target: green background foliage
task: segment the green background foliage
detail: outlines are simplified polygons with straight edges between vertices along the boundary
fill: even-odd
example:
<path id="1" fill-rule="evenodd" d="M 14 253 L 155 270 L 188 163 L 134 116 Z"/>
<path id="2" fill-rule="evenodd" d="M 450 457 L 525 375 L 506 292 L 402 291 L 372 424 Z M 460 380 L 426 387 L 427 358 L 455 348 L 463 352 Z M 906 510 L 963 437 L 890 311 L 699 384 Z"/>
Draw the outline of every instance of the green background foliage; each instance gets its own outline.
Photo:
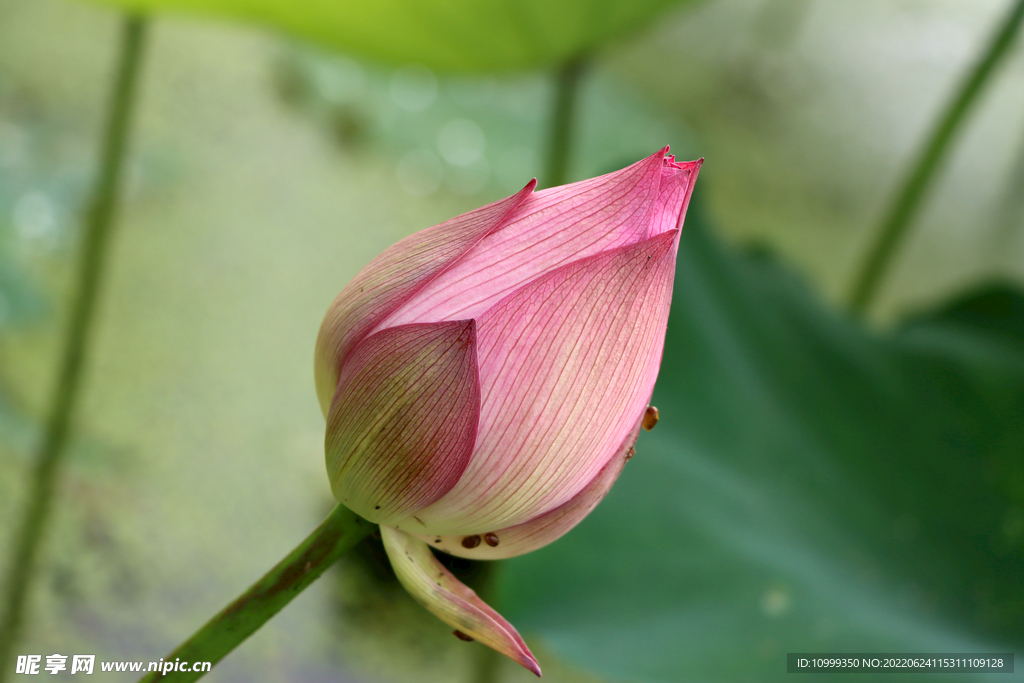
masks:
<path id="1" fill-rule="evenodd" d="M 317 0 L 298 2 L 279 0 L 103 0 L 112 4 L 144 12 L 188 11 L 240 18 L 277 27 L 341 50 L 395 64 L 416 63 L 447 72 L 475 72 L 532 68 L 553 64 L 594 49 L 626 33 L 633 32 L 679 0 L 448 0 L 424 3 L 401 0 L 380 0 L 373 2 L 354 2 L 350 0 Z"/>

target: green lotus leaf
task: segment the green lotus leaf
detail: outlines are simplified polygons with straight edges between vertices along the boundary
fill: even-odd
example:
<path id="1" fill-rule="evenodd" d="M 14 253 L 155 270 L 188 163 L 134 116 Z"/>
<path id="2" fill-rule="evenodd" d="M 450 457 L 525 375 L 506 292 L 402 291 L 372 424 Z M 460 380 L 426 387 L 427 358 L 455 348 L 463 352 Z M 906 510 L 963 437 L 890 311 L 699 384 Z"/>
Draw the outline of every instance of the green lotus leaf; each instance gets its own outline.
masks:
<path id="1" fill-rule="evenodd" d="M 302 3 L 285 0 L 100 0 L 105 3 L 145 12 L 186 12 L 231 17 L 271 26 L 346 52 L 394 64 L 420 64 L 439 71 L 474 72 L 526 69 L 561 62 L 642 27 L 677 0 L 440 0 L 429 2 L 408 2 L 404 0 L 379 0 L 375 2 L 347 2 L 343 0 L 308 0 Z"/>

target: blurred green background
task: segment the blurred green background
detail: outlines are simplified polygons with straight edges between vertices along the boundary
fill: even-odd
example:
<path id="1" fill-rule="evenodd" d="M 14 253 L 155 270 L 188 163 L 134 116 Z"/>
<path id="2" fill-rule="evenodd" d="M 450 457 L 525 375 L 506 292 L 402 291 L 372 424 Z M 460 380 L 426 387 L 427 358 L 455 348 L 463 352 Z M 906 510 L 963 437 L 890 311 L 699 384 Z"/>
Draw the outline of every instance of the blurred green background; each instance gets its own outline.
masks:
<path id="1" fill-rule="evenodd" d="M 322 462 L 323 422 L 312 387 L 312 347 L 322 315 L 338 290 L 370 259 L 400 237 L 517 190 L 544 170 L 556 62 L 587 50 L 573 136 L 570 181 L 613 170 L 669 144 L 681 158 L 706 157 L 684 235 L 664 364 L 654 402 L 663 416 L 606 500 L 579 528 L 546 549 L 501 565 L 496 602 L 537 653 L 549 681 L 772 681 L 785 679 L 785 653 L 794 651 L 1021 652 L 1024 632 L 1024 56 L 1016 45 L 979 100 L 865 325 L 844 311 L 843 302 L 881 215 L 938 112 L 1010 4 L 991 0 L 710 0 L 676 4 L 524 3 L 530 28 L 509 34 L 504 20 L 450 2 L 424 6 L 392 32 L 353 9 L 351 36 L 329 3 L 309 3 L 299 20 L 272 2 L 196 2 L 179 5 L 222 5 L 221 12 L 155 14 L 144 60 L 124 192 L 72 443 L 18 653 L 93 653 L 101 660 L 157 660 L 292 548 L 333 506 Z M 5 567 L 59 354 L 74 261 L 118 44 L 118 11 L 63 0 L 0 0 L 0 568 Z M 317 583 L 213 671 L 210 681 L 472 681 L 481 653 L 405 597 L 368 544 Z M 531 674 L 502 660 L 500 681 L 532 681 Z M 432 39 L 408 46 L 418 27 Z M 944 680 L 992 680 L 945 673 Z"/>

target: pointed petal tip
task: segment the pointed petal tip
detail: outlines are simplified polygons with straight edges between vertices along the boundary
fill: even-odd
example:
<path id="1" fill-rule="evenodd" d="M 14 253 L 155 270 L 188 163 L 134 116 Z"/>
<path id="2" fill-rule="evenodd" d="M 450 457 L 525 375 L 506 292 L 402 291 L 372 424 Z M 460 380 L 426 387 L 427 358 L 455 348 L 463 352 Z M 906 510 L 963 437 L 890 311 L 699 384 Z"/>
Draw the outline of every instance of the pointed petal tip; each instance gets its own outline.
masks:
<path id="1" fill-rule="evenodd" d="M 529 182 L 524 185 L 522 189 L 510 196 L 509 199 L 513 199 L 519 203 L 521 203 L 530 197 L 536 190 L 539 181 L 534 176 Z"/>
<path id="2" fill-rule="evenodd" d="M 514 660 L 539 677 L 541 673 L 539 664 L 514 627 L 446 569 L 433 555 L 426 543 L 391 526 L 381 525 L 380 530 L 385 549 L 398 579 L 413 598 L 443 621 L 467 636 Z"/>
<path id="3" fill-rule="evenodd" d="M 542 676 L 541 668 L 536 659 L 525 645 L 523 645 L 523 650 L 515 661 L 534 674 L 539 678 L 543 677 Z"/>
<path id="4" fill-rule="evenodd" d="M 658 153 L 662 155 L 665 167 L 691 171 L 695 174 L 699 171 L 704 161 L 704 157 L 690 161 L 678 161 L 674 154 L 667 154 L 668 146 Z"/>
<path id="5" fill-rule="evenodd" d="M 518 650 L 515 657 L 512 657 L 516 662 L 528 670 L 535 674 L 538 678 L 542 677 L 541 668 L 537 660 L 527 646 L 520 639 Z M 508 654 L 503 652 L 502 654 Z"/>

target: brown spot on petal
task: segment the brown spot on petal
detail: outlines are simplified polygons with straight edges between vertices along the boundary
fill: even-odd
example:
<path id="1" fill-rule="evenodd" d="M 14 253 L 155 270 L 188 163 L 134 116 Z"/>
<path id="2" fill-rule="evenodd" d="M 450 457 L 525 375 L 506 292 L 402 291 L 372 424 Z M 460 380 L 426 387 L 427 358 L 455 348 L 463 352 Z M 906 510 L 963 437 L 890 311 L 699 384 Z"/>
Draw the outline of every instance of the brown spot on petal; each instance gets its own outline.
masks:
<path id="1" fill-rule="evenodd" d="M 474 640 L 473 638 L 458 630 L 454 630 L 452 634 L 461 640 L 468 642 L 473 642 Z"/>
<path id="2" fill-rule="evenodd" d="M 643 417 L 642 427 L 647 431 L 651 431 L 655 427 L 659 420 L 659 412 L 657 408 L 653 406 L 648 406 Z"/>
<path id="3" fill-rule="evenodd" d="M 496 533 L 491 532 L 484 535 L 484 540 L 488 546 L 495 547 L 499 545 L 499 539 Z"/>
<path id="4" fill-rule="evenodd" d="M 464 548 L 471 549 L 479 546 L 482 538 L 478 535 L 473 535 L 464 537 L 461 544 Z"/>
<path id="5" fill-rule="evenodd" d="M 636 452 L 635 448 L 631 446 L 628 450 L 625 457 L 625 460 L 628 461 L 632 459 L 635 456 Z"/>

